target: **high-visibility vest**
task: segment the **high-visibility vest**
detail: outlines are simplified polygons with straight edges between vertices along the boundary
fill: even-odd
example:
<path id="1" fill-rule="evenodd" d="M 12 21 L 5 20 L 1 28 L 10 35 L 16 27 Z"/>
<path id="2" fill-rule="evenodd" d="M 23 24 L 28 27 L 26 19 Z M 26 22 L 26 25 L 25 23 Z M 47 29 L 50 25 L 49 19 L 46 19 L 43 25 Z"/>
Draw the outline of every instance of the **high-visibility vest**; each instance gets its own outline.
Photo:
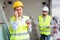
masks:
<path id="1" fill-rule="evenodd" d="M 51 18 L 51 16 L 47 15 L 45 20 L 44 21 L 42 14 L 41 17 L 40 15 L 38 19 L 39 21 L 38 25 L 39 25 L 40 34 L 50 35 L 51 31 L 51 28 L 47 28 L 47 26 L 50 26 Z"/>
<path id="2" fill-rule="evenodd" d="M 24 19 L 21 23 L 21 20 L 18 20 L 18 28 L 15 30 L 13 30 L 11 23 L 10 26 L 10 30 L 9 28 L 10 32 L 10 40 L 29 40 L 30 38 L 28 31 L 27 27 L 28 29 L 28 27 L 26 23 L 26 20 L 30 18 L 27 16 L 23 16 L 23 20 Z M 15 16 L 13 16 L 12 18 L 11 16 L 10 22 L 14 22 L 15 20 Z M 22 23 L 23 23 L 23 24 L 22 25 Z"/>

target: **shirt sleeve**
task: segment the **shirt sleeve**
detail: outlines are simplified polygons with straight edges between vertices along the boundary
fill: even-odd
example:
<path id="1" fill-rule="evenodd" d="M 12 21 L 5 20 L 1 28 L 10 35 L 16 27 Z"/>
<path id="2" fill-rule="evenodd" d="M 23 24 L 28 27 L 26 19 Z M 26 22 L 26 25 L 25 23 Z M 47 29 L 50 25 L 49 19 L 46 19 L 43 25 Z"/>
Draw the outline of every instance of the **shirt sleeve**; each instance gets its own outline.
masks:
<path id="1" fill-rule="evenodd" d="M 54 26 L 54 22 L 52 18 L 50 22 L 50 27 L 53 28 Z"/>
<path id="2" fill-rule="evenodd" d="M 10 22 L 11 25 L 14 31 L 15 30 L 18 28 L 18 22 L 16 21 L 12 21 L 13 22 Z"/>

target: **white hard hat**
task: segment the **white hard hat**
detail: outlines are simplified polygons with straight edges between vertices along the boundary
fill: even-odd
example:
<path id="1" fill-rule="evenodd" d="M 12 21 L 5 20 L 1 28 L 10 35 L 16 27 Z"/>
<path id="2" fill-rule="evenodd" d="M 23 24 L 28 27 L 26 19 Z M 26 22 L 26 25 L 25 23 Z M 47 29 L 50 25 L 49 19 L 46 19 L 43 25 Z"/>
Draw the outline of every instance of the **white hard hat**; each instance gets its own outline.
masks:
<path id="1" fill-rule="evenodd" d="M 43 7 L 42 11 L 49 11 L 48 7 L 46 6 L 44 7 Z"/>

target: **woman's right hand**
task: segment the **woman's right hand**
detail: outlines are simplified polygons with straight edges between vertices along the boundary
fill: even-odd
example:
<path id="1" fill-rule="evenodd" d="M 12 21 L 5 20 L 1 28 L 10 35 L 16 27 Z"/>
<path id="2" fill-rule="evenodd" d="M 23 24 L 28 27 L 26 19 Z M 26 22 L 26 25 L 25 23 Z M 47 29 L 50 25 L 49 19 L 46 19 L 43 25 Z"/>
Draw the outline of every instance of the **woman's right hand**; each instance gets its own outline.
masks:
<path id="1" fill-rule="evenodd" d="M 18 19 L 18 12 L 16 11 L 14 12 L 16 20 L 15 18 L 16 22 Z"/>

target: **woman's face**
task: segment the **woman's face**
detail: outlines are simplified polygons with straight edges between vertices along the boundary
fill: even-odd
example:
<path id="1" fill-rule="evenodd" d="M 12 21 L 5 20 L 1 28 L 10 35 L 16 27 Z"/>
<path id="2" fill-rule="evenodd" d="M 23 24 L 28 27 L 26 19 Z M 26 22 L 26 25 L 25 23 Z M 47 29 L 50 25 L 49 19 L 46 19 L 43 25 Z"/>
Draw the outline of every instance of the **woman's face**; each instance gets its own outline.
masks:
<path id="1" fill-rule="evenodd" d="M 18 16 L 22 16 L 23 12 L 23 8 L 22 7 L 18 7 L 14 10 L 17 11 L 18 15 Z"/>

